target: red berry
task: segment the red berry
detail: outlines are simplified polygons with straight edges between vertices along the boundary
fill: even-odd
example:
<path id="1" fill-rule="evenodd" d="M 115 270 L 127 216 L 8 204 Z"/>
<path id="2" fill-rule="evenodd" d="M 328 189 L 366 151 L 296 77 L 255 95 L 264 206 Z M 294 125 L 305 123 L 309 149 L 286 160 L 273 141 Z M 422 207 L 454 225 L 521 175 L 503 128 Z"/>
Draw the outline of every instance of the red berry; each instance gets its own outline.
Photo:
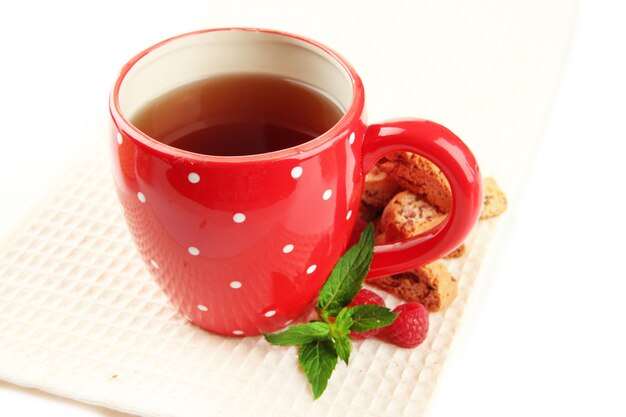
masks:
<path id="1" fill-rule="evenodd" d="M 367 289 L 361 289 L 359 292 L 348 306 L 349 307 L 364 304 L 385 306 L 384 300 L 377 294 Z M 372 337 L 378 334 L 381 329 L 374 329 L 363 332 L 351 332 L 350 335 L 351 338 L 357 340 L 361 340 Z"/>
<path id="2" fill-rule="evenodd" d="M 392 324 L 382 329 L 381 336 L 386 340 L 398 346 L 406 348 L 414 348 L 421 344 L 427 336 L 429 325 L 428 310 L 420 303 L 413 302 L 400 305 L 392 311 L 399 313 Z"/>
<path id="3" fill-rule="evenodd" d="M 353 299 L 348 306 L 352 306 L 364 304 L 385 306 L 385 302 L 384 302 L 383 298 L 376 293 L 367 289 L 361 289 Z"/>

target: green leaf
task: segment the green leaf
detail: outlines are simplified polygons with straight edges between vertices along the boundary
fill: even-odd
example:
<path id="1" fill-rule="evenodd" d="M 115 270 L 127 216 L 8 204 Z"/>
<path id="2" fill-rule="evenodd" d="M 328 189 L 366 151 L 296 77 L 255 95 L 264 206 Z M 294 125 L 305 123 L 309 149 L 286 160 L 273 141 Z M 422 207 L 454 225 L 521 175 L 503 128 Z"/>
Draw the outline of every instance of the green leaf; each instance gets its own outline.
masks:
<path id="1" fill-rule="evenodd" d="M 275 345 L 284 346 L 304 345 L 313 341 L 325 339 L 328 339 L 331 329 L 329 324 L 322 322 L 310 322 L 305 324 L 300 324 L 290 327 L 283 332 L 270 334 L 263 333 L 264 338 L 270 343 Z"/>
<path id="2" fill-rule="evenodd" d="M 350 311 L 346 308 L 343 308 L 337 316 L 334 324 L 338 331 L 345 335 L 349 332 L 353 324 L 353 322 Z"/>
<path id="3" fill-rule="evenodd" d="M 358 332 L 361 332 L 387 326 L 393 322 L 397 315 L 388 308 L 377 305 L 371 305 L 364 304 L 346 308 L 353 322 L 350 330 Z"/>
<path id="4" fill-rule="evenodd" d="M 339 260 L 321 291 L 318 300 L 318 309 L 333 317 L 345 306 L 353 299 L 361 288 L 363 281 L 369 270 L 373 256 L 374 238 L 374 228 L 371 222 L 362 233 L 359 242 L 347 251 Z"/>
<path id="5" fill-rule="evenodd" d="M 351 355 L 352 346 L 350 338 L 345 334 L 333 334 L 334 346 L 338 356 L 342 360 L 348 365 L 349 356 Z"/>
<path id="6" fill-rule="evenodd" d="M 299 362 L 312 388 L 315 399 L 319 398 L 325 390 L 329 379 L 340 357 L 347 365 L 352 349 L 352 343 L 348 336 L 351 330 L 361 331 L 384 326 L 390 324 L 396 315 L 387 309 L 377 306 L 358 306 L 345 308 L 360 290 L 372 262 L 374 243 L 374 229 L 371 222 L 362 233 L 359 242 L 347 251 L 339 260 L 321 291 L 318 300 L 317 310 L 322 321 L 312 321 L 307 324 L 293 326 L 280 333 L 263 335 L 269 343 L 284 346 L 299 345 Z"/>
<path id="7" fill-rule="evenodd" d="M 315 399 L 319 398 L 326 388 L 329 379 L 337 363 L 338 359 L 337 353 L 331 340 L 317 340 L 308 343 L 302 346 L 299 351 L 299 361 L 305 374 L 312 388 Z"/>

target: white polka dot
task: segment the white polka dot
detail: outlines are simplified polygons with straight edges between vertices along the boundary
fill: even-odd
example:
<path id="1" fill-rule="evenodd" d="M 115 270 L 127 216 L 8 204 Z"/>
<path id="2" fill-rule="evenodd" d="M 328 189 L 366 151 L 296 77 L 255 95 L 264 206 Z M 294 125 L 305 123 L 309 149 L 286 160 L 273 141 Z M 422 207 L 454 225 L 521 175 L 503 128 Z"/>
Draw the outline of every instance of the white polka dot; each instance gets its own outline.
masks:
<path id="1" fill-rule="evenodd" d="M 296 166 L 291 170 L 291 174 L 292 178 L 296 179 L 300 177 L 302 175 L 303 171 L 302 167 L 298 166 Z"/>
<path id="2" fill-rule="evenodd" d="M 264 312 L 264 316 L 268 318 L 273 316 L 277 313 L 276 312 L 275 310 L 270 310 L 265 313 Z"/>
<path id="3" fill-rule="evenodd" d="M 235 335 L 238 335 L 239 336 L 244 334 L 244 332 L 240 330 L 233 330 L 233 332 L 231 332 Z"/>
<path id="4" fill-rule="evenodd" d="M 282 250 L 283 252 L 283 253 L 287 254 L 293 251 L 294 249 L 294 245 L 292 244 L 288 244 L 284 246 Z"/>
<path id="5" fill-rule="evenodd" d="M 150 262 L 153 267 L 158 270 L 159 268 L 159 266 L 157 262 L 153 259 L 151 259 Z"/>
<path id="6" fill-rule="evenodd" d="M 352 210 L 349 210 L 346 216 L 346 220 L 349 220 L 350 219 L 352 214 Z"/>
<path id="7" fill-rule="evenodd" d="M 192 255 L 195 256 L 199 255 L 200 252 L 198 248 L 192 246 L 188 248 L 188 252 Z"/>
<path id="8" fill-rule="evenodd" d="M 306 273 L 310 275 L 311 274 L 316 270 L 317 266 L 314 264 L 310 266 L 309 266 L 306 271 Z"/>
<path id="9" fill-rule="evenodd" d="M 138 200 L 143 203 L 147 202 L 146 201 L 146 198 L 144 194 L 142 192 L 138 192 L 137 195 Z"/>
<path id="10" fill-rule="evenodd" d="M 116 136 L 117 141 L 120 146 L 123 142 L 123 138 L 120 132 L 118 132 Z"/>
<path id="11" fill-rule="evenodd" d="M 238 289 L 242 287 L 242 283 L 238 281 L 234 281 L 230 282 L 230 287 L 234 289 Z"/>
<path id="12" fill-rule="evenodd" d="M 353 131 L 350 135 L 349 140 L 349 144 L 352 145 L 354 143 L 355 139 L 355 134 Z"/>
<path id="13" fill-rule="evenodd" d="M 194 184 L 199 182 L 200 181 L 200 177 L 197 173 L 193 172 L 192 172 L 188 174 L 188 180 L 189 182 Z"/>
<path id="14" fill-rule="evenodd" d="M 204 312 L 208 311 L 208 307 L 204 306 L 206 305 L 198 304 L 197 307 L 197 309 Z"/>
<path id="15" fill-rule="evenodd" d="M 323 196 L 322 195 L 323 200 L 328 200 L 330 199 L 332 195 L 332 190 L 330 189 L 326 189 L 328 190 L 324 191 Z"/>
<path id="16" fill-rule="evenodd" d="M 235 213 L 233 216 L 233 221 L 236 223 L 243 223 L 246 219 L 246 218 L 245 214 L 241 213 Z"/>

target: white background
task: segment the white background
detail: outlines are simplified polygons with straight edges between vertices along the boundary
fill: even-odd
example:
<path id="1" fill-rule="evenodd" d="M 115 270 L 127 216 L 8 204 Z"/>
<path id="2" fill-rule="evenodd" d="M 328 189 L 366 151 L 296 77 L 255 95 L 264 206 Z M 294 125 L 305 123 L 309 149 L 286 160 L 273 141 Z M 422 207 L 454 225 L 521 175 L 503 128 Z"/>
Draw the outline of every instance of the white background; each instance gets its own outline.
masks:
<path id="1" fill-rule="evenodd" d="M 624 195 L 626 136 L 623 123 L 626 118 L 625 7 L 619 3 L 586 2 L 582 3 L 571 55 L 523 196 L 514 212 L 505 243 L 491 251 L 488 266 L 473 292 L 468 310 L 430 406 L 430 416 L 483 415 L 626 415 L 625 382 L 626 275 L 622 260 L 626 230 Z M 0 175 L 0 234 L 8 231 L 22 212 L 37 201 L 79 152 L 75 139 L 106 128 L 106 105 L 110 82 L 123 61 L 91 61 L 95 47 L 104 56 L 128 57 L 149 43 L 190 28 L 160 25 L 161 20 L 150 20 L 151 7 L 114 4 L 19 3 L 0 9 L 0 82 L 0 120 L 2 128 Z M 0 414 L 10 416 L 52 416 L 121 415 L 116 413 L 0 382 Z M 122 40 L 134 18 L 143 14 L 145 22 L 135 30 L 146 31 L 127 43 Z M 185 8 L 171 2 L 171 21 L 184 21 Z M 100 32 L 107 35 L 97 38 L 87 35 Z"/>

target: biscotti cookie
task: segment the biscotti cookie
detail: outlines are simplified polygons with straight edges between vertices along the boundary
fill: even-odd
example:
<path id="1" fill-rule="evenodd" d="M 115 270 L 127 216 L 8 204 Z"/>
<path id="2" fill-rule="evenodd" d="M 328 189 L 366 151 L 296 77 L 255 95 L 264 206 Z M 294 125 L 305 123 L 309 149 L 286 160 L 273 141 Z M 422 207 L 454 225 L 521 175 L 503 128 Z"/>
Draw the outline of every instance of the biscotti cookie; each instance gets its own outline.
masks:
<path id="1" fill-rule="evenodd" d="M 362 197 L 363 202 L 373 208 L 381 209 L 385 207 L 388 202 L 395 194 L 401 190 L 400 185 L 390 177 L 387 173 L 383 171 L 375 164 L 374 167 L 366 174 Z"/>
<path id="2" fill-rule="evenodd" d="M 439 311 L 449 305 L 457 295 L 458 289 L 457 281 L 452 276 L 444 265 L 440 262 L 436 261 L 405 273 L 371 279 L 367 282 L 404 300 L 420 302 L 431 312 Z"/>
<path id="3" fill-rule="evenodd" d="M 480 219 L 486 219 L 500 215 L 507 209 L 508 203 L 505 195 L 492 177 L 484 177 L 484 196 L 483 205 L 481 210 Z"/>
<path id="4" fill-rule="evenodd" d="M 433 205 L 443 213 L 448 213 L 450 209 L 452 201 L 451 193 L 449 183 L 441 171 L 430 161 L 418 155 L 407 152 L 398 152 L 387 155 L 383 160 L 378 163 L 379 168 L 386 173 L 404 188 L 418 195 L 423 195 L 429 203 Z"/>
<path id="5" fill-rule="evenodd" d="M 410 191 L 404 191 L 395 195 L 387 205 L 384 210 L 381 219 L 381 224 L 385 234 L 387 243 L 392 243 L 406 239 L 415 236 L 432 228 L 444 220 L 446 216 L 438 211 L 424 199 L 418 197 Z"/>

